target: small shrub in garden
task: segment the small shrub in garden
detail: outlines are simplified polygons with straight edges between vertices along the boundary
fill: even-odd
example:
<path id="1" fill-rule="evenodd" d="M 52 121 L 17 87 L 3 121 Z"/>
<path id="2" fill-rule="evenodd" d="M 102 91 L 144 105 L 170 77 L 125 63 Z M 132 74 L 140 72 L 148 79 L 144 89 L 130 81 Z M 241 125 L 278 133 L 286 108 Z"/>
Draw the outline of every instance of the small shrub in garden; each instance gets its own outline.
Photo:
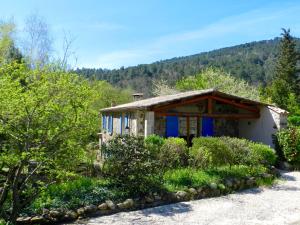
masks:
<path id="1" fill-rule="evenodd" d="M 159 153 L 161 148 L 165 142 L 165 139 L 157 135 L 152 135 L 148 136 L 145 140 L 145 144 L 147 149 L 149 149 L 153 154 L 157 154 Z"/>
<path id="2" fill-rule="evenodd" d="M 216 167 L 226 165 L 232 165 L 233 163 L 233 158 L 232 153 L 229 148 L 222 139 L 215 137 L 200 137 L 198 138 L 194 138 L 193 141 L 193 145 L 190 151 L 191 160 L 190 161 L 193 166 L 201 168 L 214 167 Z"/>
<path id="3" fill-rule="evenodd" d="M 163 168 L 176 168 L 186 166 L 188 163 L 188 149 L 187 144 L 185 140 L 180 138 L 167 138 L 161 148 L 159 153 L 158 154 L 158 159 L 160 163 Z"/>
<path id="4" fill-rule="evenodd" d="M 277 133 L 277 138 L 279 146 L 282 150 L 287 161 L 293 164 L 297 167 L 299 167 L 300 165 L 300 128 L 298 127 L 293 127 L 286 129 L 282 130 Z"/>
<path id="5" fill-rule="evenodd" d="M 106 158 L 104 167 L 104 171 L 108 176 L 109 179 L 116 185 L 120 187 L 125 191 L 133 195 L 142 195 L 154 190 L 160 185 L 161 180 L 159 168 L 159 164 L 155 157 L 145 146 L 143 137 L 138 137 L 127 135 L 117 136 L 102 146 L 103 150 L 108 157 Z"/>
<path id="6" fill-rule="evenodd" d="M 268 146 L 260 143 L 256 143 L 250 142 L 249 145 L 251 149 L 250 160 L 253 165 L 255 165 L 255 162 L 260 163 L 267 165 L 275 165 L 277 158 L 276 154 L 274 150 Z"/>
<path id="7" fill-rule="evenodd" d="M 226 146 L 230 149 L 232 158 L 232 163 L 235 164 L 242 165 L 240 164 L 247 165 L 251 164 L 251 158 L 250 160 L 251 150 L 250 145 L 248 140 L 244 139 L 237 138 L 231 137 L 221 137 L 220 139 L 223 141 Z"/>

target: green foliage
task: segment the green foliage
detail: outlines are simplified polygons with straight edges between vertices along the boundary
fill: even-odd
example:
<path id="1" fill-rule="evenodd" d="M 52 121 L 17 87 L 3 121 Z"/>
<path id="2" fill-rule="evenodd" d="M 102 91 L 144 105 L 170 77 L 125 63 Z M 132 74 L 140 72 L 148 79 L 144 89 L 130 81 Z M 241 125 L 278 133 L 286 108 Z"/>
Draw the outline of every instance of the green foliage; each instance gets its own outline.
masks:
<path id="1" fill-rule="evenodd" d="M 293 127 L 286 129 L 282 130 L 277 133 L 277 138 L 279 146 L 282 150 L 287 161 L 297 166 L 300 166 L 300 128 L 298 127 Z"/>
<path id="2" fill-rule="evenodd" d="M 3 64 L 11 62 L 15 60 L 16 60 L 20 62 L 22 58 L 22 56 L 20 52 L 15 46 L 15 44 L 13 38 L 16 28 L 14 23 L 10 22 L 0 22 L 0 64 Z"/>
<path id="3" fill-rule="evenodd" d="M 280 44 L 280 49 L 278 59 L 275 70 L 274 80 L 271 87 L 271 97 L 273 102 L 277 104 L 280 108 L 288 109 L 288 103 L 290 99 L 290 94 L 294 94 L 298 103 L 300 99 L 299 82 L 297 72 L 297 68 L 298 54 L 296 48 L 296 43 L 294 39 L 290 34 L 290 30 L 283 29 L 282 38 Z"/>
<path id="4" fill-rule="evenodd" d="M 116 90 L 105 82 L 88 81 L 81 77 L 50 66 L 42 69 L 30 69 L 24 64 L 14 63 L 5 64 L 0 67 L 0 165 L 0 171 L 4 170 L 8 173 L 0 173 L 0 180 L 8 180 L 3 193 L 0 197 L 0 209 L 1 213 L 12 216 L 11 220 L 15 219 L 16 215 L 22 208 L 30 203 L 38 193 L 40 188 L 45 186 L 53 180 L 62 179 L 75 173 L 77 165 L 83 161 L 91 160 L 86 147 L 97 138 L 96 134 L 99 129 L 99 106 L 104 107 L 110 105 L 108 98 L 109 93 Z M 20 202 L 14 202 L 9 198 L 13 193 Z M 98 90 L 107 86 L 111 87 L 107 91 L 99 92 Z M 3 204 L 9 205 L 9 212 L 4 211 Z M 128 96 L 124 93 L 122 101 Z M 119 99 L 115 96 L 109 100 Z"/>
<path id="5" fill-rule="evenodd" d="M 271 82 L 274 75 L 274 70 L 278 53 L 278 48 L 280 41 L 279 37 L 275 39 L 244 44 L 220 49 L 185 57 L 180 57 L 147 64 L 124 68 L 110 70 L 106 69 L 84 68 L 75 70 L 75 72 L 85 77 L 101 80 L 105 80 L 120 87 L 130 87 L 139 92 L 143 92 L 147 95 L 151 95 L 152 90 L 153 80 L 163 80 L 167 81 L 167 86 L 162 90 L 169 90 L 169 86 L 174 86 L 176 81 L 186 76 L 192 75 L 200 73 L 203 69 L 211 67 L 222 68 L 236 78 L 245 80 L 251 84 L 255 85 L 260 84 L 265 87 L 266 84 Z M 298 49 L 300 44 L 299 39 L 296 39 L 297 45 Z M 171 93 L 169 92 L 161 91 L 158 93 Z"/>
<path id="6" fill-rule="evenodd" d="M 68 181 L 58 184 L 52 184 L 47 188 L 43 189 L 38 197 L 25 211 L 30 212 L 41 213 L 42 209 L 46 208 L 47 209 L 76 209 L 83 206 L 94 204 L 98 204 L 108 199 L 114 200 L 123 199 L 126 197 L 122 193 L 110 186 L 106 180 L 87 178 L 82 177 L 74 180 Z"/>
<path id="7" fill-rule="evenodd" d="M 138 137 L 127 135 L 117 136 L 103 145 L 103 151 L 107 157 L 105 162 L 104 171 L 108 175 L 110 180 L 116 185 L 121 187 L 126 192 L 128 192 L 134 195 L 141 195 L 145 194 L 159 186 L 161 181 L 160 177 L 159 164 L 155 156 L 145 146 L 143 137 Z"/>
<path id="8" fill-rule="evenodd" d="M 180 138 L 170 138 L 166 139 L 160 150 L 158 154 L 158 158 L 160 165 L 164 168 L 176 168 L 186 166 L 188 163 L 188 151 L 187 144 L 185 140 Z"/>
<path id="9" fill-rule="evenodd" d="M 164 182 L 167 189 L 171 191 L 175 191 L 180 190 L 191 187 L 198 188 L 207 185 L 211 183 L 221 184 L 225 178 L 244 178 L 250 176 L 257 176 L 267 171 L 265 167 L 261 166 L 252 167 L 241 165 L 236 165 L 231 167 L 227 166 L 202 170 L 197 169 L 188 167 L 189 168 L 181 168 L 169 170 L 165 172 L 164 177 Z"/>
<path id="10" fill-rule="evenodd" d="M 288 124 L 291 126 L 300 126 L 300 116 L 298 115 L 291 115 L 293 116 L 289 116 L 288 119 Z"/>
<path id="11" fill-rule="evenodd" d="M 254 164 L 257 160 L 257 163 L 261 163 L 265 165 L 275 165 L 277 158 L 277 154 L 276 156 L 275 151 L 268 146 L 260 143 L 255 143 L 251 142 L 250 141 L 249 146 L 251 150 L 250 157 L 250 159 Z"/>
<path id="12" fill-rule="evenodd" d="M 164 144 L 165 143 L 165 139 L 164 138 L 154 134 L 152 135 L 151 135 L 146 138 L 145 139 L 145 144 L 146 148 L 150 150 L 153 154 L 158 155 L 159 151 L 160 153 L 161 148 Z"/>
<path id="13" fill-rule="evenodd" d="M 233 161 L 232 154 L 229 148 L 224 142 L 222 139 L 213 137 L 201 137 L 197 138 L 193 138 L 193 145 L 190 150 L 191 160 L 190 158 L 191 163 L 194 167 L 205 168 L 212 167 L 216 167 L 226 165 L 231 165 Z"/>
<path id="14" fill-rule="evenodd" d="M 274 150 L 264 144 L 256 143 L 243 139 L 227 137 L 202 137 L 198 138 L 193 138 L 193 145 L 190 151 L 190 160 L 191 166 L 202 168 L 206 168 L 215 167 L 226 165 L 244 165 L 255 166 L 259 164 L 268 165 L 274 165 L 276 161 L 276 155 Z"/>
<path id="15" fill-rule="evenodd" d="M 182 91 L 193 90 L 199 90 L 204 89 L 215 88 L 220 91 L 235 95 L 255 100 L 259 100 L 259 93 L 255 86 L 250 86 L 246 81 L 235 78 L 223 70 L 214 68 L 206 68 L 196 75 L 187 77 L 177 82 L 176 88 Z"/>

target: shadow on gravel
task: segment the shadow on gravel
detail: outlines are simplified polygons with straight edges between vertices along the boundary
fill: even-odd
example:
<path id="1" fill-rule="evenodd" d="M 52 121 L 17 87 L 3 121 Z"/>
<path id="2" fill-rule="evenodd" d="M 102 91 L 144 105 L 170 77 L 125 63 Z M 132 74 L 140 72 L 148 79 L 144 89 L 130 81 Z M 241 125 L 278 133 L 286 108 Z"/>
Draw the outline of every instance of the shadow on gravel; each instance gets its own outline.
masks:
<path id="1" fill-rule="evenodd" d="M 183 202 L 174 204 L 166 205 L 162 206 L 164 207 L 158 207 L 145 210 L 142 211 L 142 214 L 146 216 L 153 214 L 164 216 L 172 216 L 179 213 L 184 213 L 188 212 L 192 210 L 192 208 L 190 205 Z"/>
<path id="2" fill-rule="evenodd" d="M 284 174 L 288 172 L 286 172 L 281 174 L 281 178 L 284 180 L 291 181 L 296 181 L 296 178 L 293 176 L 286 174 Z"/>

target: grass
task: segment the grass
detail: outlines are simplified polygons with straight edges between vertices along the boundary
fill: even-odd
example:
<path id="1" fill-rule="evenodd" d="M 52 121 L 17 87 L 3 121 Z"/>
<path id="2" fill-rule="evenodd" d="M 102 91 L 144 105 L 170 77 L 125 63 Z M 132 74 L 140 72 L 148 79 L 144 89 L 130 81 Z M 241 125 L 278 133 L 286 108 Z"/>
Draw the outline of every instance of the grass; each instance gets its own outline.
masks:
<path id="1" fill-rule="evenodd" d="M 175 169 L 167 171 L 164 175 L 164 184 L 167 190 L 172 191 L 176 191 L 185 189 L 191 187 L 195 188 L 207 185 L 211 183 L 215 183 L 217 184 L 221 183 L 224 179 L 229 178 L 240 178 L 250 176 L 257 176 L 262 173 L 266 172 L 266 168 L 262 166 L 253 167 L 238 165 L 240 166 L 231 166 L 233 167 L 226 166 L 212 169 L 200 170 L 192 168 L 187 168 Z M 262 179 L 261 183 L 263 183 L 265 179 Z"/>
<path id="2" fill-rule="evenodd" d="M 82 206 L 93 204 L 98 204 L 108 199 L 115 200 L 126 199 L 124 198 L 128 197 L 126 193 L 122 192 L 116 188 L 111 185 L 108 181 L 104 179 L 94 178 L 88 178 L 82 177 L 75 180 L 51 185 L 46 189 L 42 190 L 41 194 L 39 196 L 24 212 L 27 214 L 36 213 L 40 213 L 43 208 L 52 209 L 60 208 L 69 209 L 74 209 L 78 208 Z"/>

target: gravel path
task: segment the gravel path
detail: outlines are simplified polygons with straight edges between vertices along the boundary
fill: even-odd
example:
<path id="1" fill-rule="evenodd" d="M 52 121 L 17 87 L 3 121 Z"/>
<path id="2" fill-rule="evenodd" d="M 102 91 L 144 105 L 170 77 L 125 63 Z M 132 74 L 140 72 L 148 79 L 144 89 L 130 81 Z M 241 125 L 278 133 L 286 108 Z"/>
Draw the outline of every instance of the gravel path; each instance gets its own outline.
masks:
<path id="1" fill-rule="evenodd" d="M 283 179 L 277 184 L 270 188 L 256 188 L 233 194 L 221 197 L 206 199 L 174 204 L 136 211 L 124 213 L 120 213 L 108 216 L 89 219 L 86 224 L 91 225 L 101 224 L 118 225 L 172 225 L 170 224 L 183 225 L 203 224 L 212 225 L 255 225 L 259 224 L 268 225 L 281 225 L 285 224 L 296 225 L 300 225 L 300 172 L 288 172 L 283 174 Z"/>

